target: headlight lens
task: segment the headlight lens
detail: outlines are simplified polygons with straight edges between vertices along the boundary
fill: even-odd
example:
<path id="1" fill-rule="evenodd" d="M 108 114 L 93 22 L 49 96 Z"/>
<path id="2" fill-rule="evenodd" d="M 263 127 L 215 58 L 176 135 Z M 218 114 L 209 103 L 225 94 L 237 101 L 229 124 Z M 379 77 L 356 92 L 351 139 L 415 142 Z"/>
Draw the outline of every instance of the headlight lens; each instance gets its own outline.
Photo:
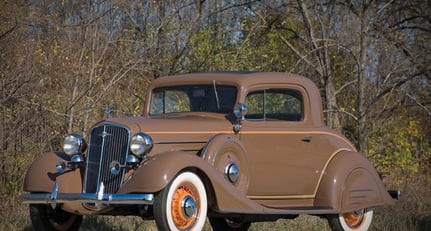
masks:
<path id="1" fill-rule="evenodd" d="M 88 145 L 86 143 L 82 136 L 76 133 L 74 133 L 69 135 L 65 138 L 63 145 L 63 149 L 65 153 L 69 155 L 73 155 L 79 153 L 83 153 Z"/>
<path id="2" fill-rule="evenodd" d="M 151 149 L 153 145 L 153 142 L 150 136 L 144 133 L 139 133 L 134 136 L 133 136 L 131 140 L 130 149 L 132 153 L 138 156 L 141 156 L 147 154 Z"/>

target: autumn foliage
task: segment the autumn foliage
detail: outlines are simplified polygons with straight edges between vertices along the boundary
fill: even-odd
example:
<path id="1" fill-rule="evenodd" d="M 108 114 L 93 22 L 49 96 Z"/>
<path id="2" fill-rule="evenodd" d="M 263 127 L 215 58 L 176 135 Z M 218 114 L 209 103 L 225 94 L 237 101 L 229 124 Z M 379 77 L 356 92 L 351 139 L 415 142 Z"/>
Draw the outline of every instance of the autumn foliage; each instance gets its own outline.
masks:
<path id="1" fill-rule="evenodd" d="M 35 1 L 0 1 L 0 215 L 8 214 L 9 224 L 15 224 L 12 220 L 27 217 L 19 212 L 27 210 L 19 202 L 25 171 L 34 159 L 46 150 L 58 150 L 65 135 L 73 131 L 86 134 L 91 125 L 105 117 L 104 110 L 110 106 L 116 115 L 140 116 L 147 85 L 155 78 L 176 73 L 199 72 L 224 70 L 277 71 L 297 73 L 310 78 L 320 87 L 327 125 L 344 133 L 367 156 L 371 159 L 378 169 L 388 175 L 388 186 L 399 188 L 408 193 L 396 207 L 404 218 L 403 228 L 430 227 L 431 195 L 429 184 L 431 180 L 431 126 L 429 122 L 431 115 L 431 34 L 430 3 L 426 1 L 337 1 L 279 1 L 177 0 L 155 1 L 89 1 L 85 0 L 59 1 Z M 381 220 L 390 220 L 390 211 L 383 210 Z M 375 227 L 392 230 L 387 223 L 377 223 Z M 11 204 L 18 212 L 6 213 Z M 402 206 L 419 204 L 421 200 L 421 206 L 408 208 Z"/>

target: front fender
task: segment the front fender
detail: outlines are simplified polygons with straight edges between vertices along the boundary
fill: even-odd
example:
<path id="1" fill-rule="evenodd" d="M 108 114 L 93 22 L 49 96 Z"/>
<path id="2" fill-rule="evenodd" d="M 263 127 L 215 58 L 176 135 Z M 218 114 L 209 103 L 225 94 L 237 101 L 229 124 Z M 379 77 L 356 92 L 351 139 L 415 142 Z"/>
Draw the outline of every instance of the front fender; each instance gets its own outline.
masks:
<path id="1" fill-rule="evenodd" d="M 178 151 L 179 152 L 169 152 L 161 153 L 152 157 L 152 158 L 146 161 L 136 169 L 134 173 L 125 181 L 124 185 L 120 188 L 119 193 L 130 193 L 141 192 L 152 193 L 160 191 L 172 180 L 175 175 L 183 169 L 189 167 L 195 168 L 201 165 L 202 160 L 196 156 Z"/>
<path id="2" fill-rule="evenodd" d="M 43 154 L 32 163 L 27 172 L 24 181 L 23 190 L 29 192 L 51 192 L 55 181 L 57 181 L 59 185 L 59 192 L 70 192 L 77 193 L 82 192 L 82 180 L 81 173 L 80 169 L 68 170 L 63 173 L 58 173 L 56 170 L 56 164 L 60 161 L 69 161 L 71 157 L 63 152 L 48 152 Z"/>
<path id="3" fill-rule="evenodd" d="M 263 211 L 262 207 L 250 200 L 230 183 L 212 166 L 208 162 L 197 156 L 179 151 L 162 153 L 155 156 L 143 164 L 132 174 L 119 191 L 119 193 L 156 193 L 164 189 L 175 176 L 184 169 L 192 169 L 196 170 L 206 185 L 206 189 L 210 191 L 209 196 L 213 194 L 215 198 L 208 198 L 215 202 L 215 209 L 221 212 L 238 212 Z M 205 182 L 206 178 L 209 182 Z"/>
<path id="4" fill-rule="evenodd" d="M 377 172 L 367 158 L 359 153 L 348 151 L 344 151 L 335 156 L 328 165 L 324 172 L 317 191 L 315 199 L 315 205 L 320 206 L 330 206 L 342 213 L 356 210 L 364 208 L 386 205 L 394 203 L 394 201 L 387 192 Z"/>

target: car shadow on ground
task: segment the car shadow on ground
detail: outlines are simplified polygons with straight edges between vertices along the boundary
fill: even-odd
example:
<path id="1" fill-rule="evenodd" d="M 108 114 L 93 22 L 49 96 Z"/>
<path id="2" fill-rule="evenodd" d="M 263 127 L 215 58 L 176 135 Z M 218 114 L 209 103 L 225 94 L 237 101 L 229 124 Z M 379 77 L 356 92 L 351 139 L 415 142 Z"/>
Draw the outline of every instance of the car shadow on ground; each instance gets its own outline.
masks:
<path id="1" fill-rule="evenodd" d="M 116 231 L 125 230 L 120 228 L 118 229 L 113 228 L 111 224 L 109 224 L 102 220 L 95 217 L 85 217 L 81 226 L 79 230 L 83 230 L 102 231 Z M 35 231 L 34 228 L 30 225 L 23 229 L 23 231 Z"/>

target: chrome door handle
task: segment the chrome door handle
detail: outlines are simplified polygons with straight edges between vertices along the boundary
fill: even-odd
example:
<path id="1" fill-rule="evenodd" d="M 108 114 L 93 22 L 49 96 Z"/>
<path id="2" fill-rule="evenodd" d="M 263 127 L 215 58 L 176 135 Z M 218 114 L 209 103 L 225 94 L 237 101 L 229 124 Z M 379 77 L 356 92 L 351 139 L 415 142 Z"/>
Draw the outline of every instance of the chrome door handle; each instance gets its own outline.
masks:
<path id="1" fill-rule="evenodd" d="M 311 142 L 311 141 L 313 137 L 311 136 L 307 136 L 303 137 L 304 138 L 300 141 L 307 142 Z"/>

